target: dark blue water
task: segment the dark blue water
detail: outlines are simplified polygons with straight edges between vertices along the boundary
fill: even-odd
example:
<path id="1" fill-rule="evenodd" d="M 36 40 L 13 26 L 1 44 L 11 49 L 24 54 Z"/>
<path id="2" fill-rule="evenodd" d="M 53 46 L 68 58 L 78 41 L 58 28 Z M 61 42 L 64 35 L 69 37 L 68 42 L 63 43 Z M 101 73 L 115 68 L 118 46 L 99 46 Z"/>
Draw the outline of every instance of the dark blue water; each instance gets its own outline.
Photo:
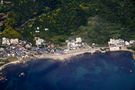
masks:
<path id="1" fill-rule="evenodd" d="M 101 54 L 103 53 L 90 54 L 86 53 L 86 54 L 76 56 L 69 60 L 63 61 L 56 61 L 47 59 L 43 60 L 36 60 L 28 61 L 27 63 L 23 64 L 13 65 L 9 65 L 0 72 L 2 72 L 1 76 L 3 76 L 8 80 L 1 80 L 0 83 L 0 90 L 135 90 L 135 62 L 132 57 L 132 54 L 129 52 L 108 52 L 108 53 Z M 21 75 L 20 74 L 20 73 L 25 73 Z"/>

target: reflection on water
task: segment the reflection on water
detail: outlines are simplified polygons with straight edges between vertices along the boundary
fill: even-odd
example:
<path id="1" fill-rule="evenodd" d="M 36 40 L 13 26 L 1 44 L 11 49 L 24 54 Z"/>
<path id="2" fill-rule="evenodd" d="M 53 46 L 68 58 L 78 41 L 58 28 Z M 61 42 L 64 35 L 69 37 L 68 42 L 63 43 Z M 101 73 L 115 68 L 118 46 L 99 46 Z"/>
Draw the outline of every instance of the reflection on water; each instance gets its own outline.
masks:
<path id="1" fill-rule="evenodd" d="M 109 52 L 104 54 L 98 53 L 92 55 L 88 53 L 71 58 L 71 60 L 62 61 L 48 60 L 50 59 L 42 60 L 33 60 L 26 63 L 25 64 L 11 65 L 8 66 L 0 72 L 0 76 L 6 78 L 0 81 L 0 90 L 135 90 L 135 63 L 132 57 L 130 52 Z"/>

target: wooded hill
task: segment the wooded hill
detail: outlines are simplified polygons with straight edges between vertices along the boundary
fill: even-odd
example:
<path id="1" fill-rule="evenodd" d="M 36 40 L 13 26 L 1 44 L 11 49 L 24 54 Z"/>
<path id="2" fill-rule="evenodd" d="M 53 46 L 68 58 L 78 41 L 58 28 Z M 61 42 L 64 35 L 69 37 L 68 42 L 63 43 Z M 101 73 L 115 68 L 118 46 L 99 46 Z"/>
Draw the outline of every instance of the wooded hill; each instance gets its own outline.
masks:
<path id="1" fill-rule="evenodd" d="M 0 30 L 2 33 L 2 35 L 11 38 L 16 38 L 16 37 L 30 41 L 32 41 L 34 36 L 39 36 L 45 39 L 54 43 L 59 44 L 64 41 L 68 38 L 72 36 L 79 36 L 83 37 L 86 41 L 90 43 L 94 42 L 99 44 L 103 44 L 107 42 L 110 38 L 122 38 L 127 40 L 134 39 L 135 39 L 135 1 L 133 0 L 5 0 L 12 3 L 5 4 L 7 3 L 5 3 L 0 5 L 0 13 L 8 14 L 8 16 L 4 21 L 2 26 L 0 26 Z M 38 26 L 40 29 L 40 33 L 35 33 L 35 31 Z M 49 28 L 49 30 L 45 32 L 45 28 Z"/>

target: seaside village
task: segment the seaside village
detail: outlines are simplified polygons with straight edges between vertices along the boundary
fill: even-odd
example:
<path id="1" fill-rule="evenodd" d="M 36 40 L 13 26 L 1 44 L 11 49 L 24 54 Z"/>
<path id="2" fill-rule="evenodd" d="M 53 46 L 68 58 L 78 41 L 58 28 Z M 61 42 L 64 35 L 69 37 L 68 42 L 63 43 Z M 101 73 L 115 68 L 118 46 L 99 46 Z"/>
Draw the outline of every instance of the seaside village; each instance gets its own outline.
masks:
<path id="1" fill-rule="evenodd" d="M 92 43 L 92 44 L 90 47 L 87 43 L 83 42 L 82 38 L 81 37 L 77 37 L 74 39 L 66 40 L 65 42 L 65 46 L 61 47 L 63 48 L 57 47 L 55 47 L 55 45 L 51 43 L 47 43 L 44 39 L 37 37 L 35 37 L 35 45 L 33 45 L 29 42 L 17 39 L 11 39 L 3 37 L 3 38 L 0 39 L 0 56 L 1 60 L 3 58 L 15 57 L 19 59 L 19 60 L 23 58 L 32 57 L 36 56 L 34 55 L 50 54 L 61 55 L 73 52 L 71 51 L 79 52 L 79 50 L 81 51 L 86 50 L 92 52 L 92 51 L 94 52 L 99 51 L 103 52 L 108 51 L 112 51 L 123 50 L 127 49 L 128 46 L 135 45 L 135 40 L 127 41 L 122 40 L 124 39 L 110 39 L 110 41 L 108 41 L 108 46 L 106 47 L 97 47 L 95 43 Z"/>

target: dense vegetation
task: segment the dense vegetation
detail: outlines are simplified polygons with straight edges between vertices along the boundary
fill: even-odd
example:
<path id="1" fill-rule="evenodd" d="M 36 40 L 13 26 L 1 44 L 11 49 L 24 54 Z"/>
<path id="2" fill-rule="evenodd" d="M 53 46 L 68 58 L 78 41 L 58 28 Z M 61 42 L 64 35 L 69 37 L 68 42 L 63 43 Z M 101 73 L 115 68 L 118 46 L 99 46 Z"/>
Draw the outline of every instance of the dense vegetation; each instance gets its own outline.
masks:
<path id="1" fill-rule="evenodd" d="M 58 44 L 65 41 L 65 39 L 69 38 L 71 36 L 79 36 L 83 37 L 86 41 L 90 43 L 94 42 L 97 43 L 102 44 L 106 43 L 109 39 L 110 38 L 122 38 L 127 40 L 131 39 L 135 39 L 135 1 L 133 0 L 6 0 L 11 2 L 11 3 L 7 5 L 7 4 L 0 5 L 0 12 L 7 13 L 9 17 L 5 19 L 4 24 L 0 27 L 0 31 L 3 32 L 3 36 L 16 38 L 17 37 L 31 41 L 32 41 L 34 36 L 39 36 L 45 39 L 55 43 Z M 40 28 L 40 32 L 39 33 L 35 33 L 35 32 L 38 26 Z M 49 30 L 45 32 L 45 28 L 49 28 Z"/>

